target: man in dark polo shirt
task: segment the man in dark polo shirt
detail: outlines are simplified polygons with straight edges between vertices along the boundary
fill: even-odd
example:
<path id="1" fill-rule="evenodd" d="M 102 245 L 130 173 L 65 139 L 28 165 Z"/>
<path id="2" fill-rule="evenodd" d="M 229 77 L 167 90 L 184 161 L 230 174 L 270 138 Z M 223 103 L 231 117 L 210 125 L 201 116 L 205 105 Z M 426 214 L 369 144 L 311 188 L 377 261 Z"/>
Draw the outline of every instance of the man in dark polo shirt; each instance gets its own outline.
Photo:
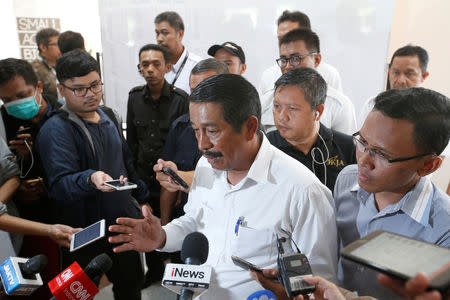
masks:
<path id="1" fill-rule="evenodd" d="M 139 59 L 138 70 L 146 81 L 145 85 L 134 87 L 129 93 L 127 117 L 127 140 L 133 154 L 138 175 L 144 180 L 149 188 L 151 197 L 150 204 L 155 214 L 159 216 L 159 208 L 160 186 L 155 177 L 153 166 L 161 155 L 171 123 L 181 115 L 188 112 L 188 106 L 187 95 L 184 91 L 173 86 L 166 81 L 164 77 L 171 67 L 167 50 L 158 45 L 149 44 L 142 47 L 139 52 Z M 164 271 L 164 267 L 160 252 L 146 253 L 147 264 L 150 270 L 146 276 L 146 285 L 161 279 Z"/>
<path id="2" fill-rule="evenodd" d="M 355 148 L 351 136 L 342 133 L 328 128 L 319 122 L 325 107 L 324 103 L 326 98 L 327 84 L 318 72 L 310 68 L 297 68 L 289 71 L 281 76 L 275 83 L 275 93 L 273 107 L 273 115 L 277 130 L 269 133 L 267 137 L 272 144 L 287 154 L 304 164 L 332 191 L 338 174 L 345 166 L 356 163 Z"/>

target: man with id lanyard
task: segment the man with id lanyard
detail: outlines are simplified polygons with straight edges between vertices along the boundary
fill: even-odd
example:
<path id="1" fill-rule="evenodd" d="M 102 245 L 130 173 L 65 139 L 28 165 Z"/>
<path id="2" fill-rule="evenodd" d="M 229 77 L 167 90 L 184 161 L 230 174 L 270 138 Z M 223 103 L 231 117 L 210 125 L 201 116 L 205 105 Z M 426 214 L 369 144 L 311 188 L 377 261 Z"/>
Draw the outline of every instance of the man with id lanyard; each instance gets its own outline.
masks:
<path id="1" fill-rule="evenodd" d="M 182 19 L 176 12 L 170 11 L 166 11 L 156 16 L 154 23 L 157 43 L 169 52 L 169 61 L 172 66 L 170 70 L 164 75 L 167 82 L 183 90 L 188 94 L 190 93 L 189 78 L 191 70 L 202 58 L 191 52 L 181 43 L 184 35 L 184 24 Z"/>
<path id="2" fill-rule="evenodd" d="M 194 231 L 202 232 L 209 240 L 209 255 L 206 263 L 213 268 L 209 289 L 202 295 L 200 299 L 245 299 L 254 292 L 263 288 L 252 279 L 249 272 L 232 263 L 231 255 L 237 256 L 261 268 L 276 267 L 278 253 L 276 244 L 277 236 L 285 237 L 284 249 L 286 253 L 295 252 L 291 238 L 308 258 L 314 274 L 335 281 L 337 265 L 337 233 L 331 193 L 304 165 L 272 146 L 260 129 L 261 107 L 257 90 L 242 76 L 231 74 L 219 74 L 206 79 L 195 88 L 190 97 L 190 119 L 203 157 L 198 162 L 185 210 L 186 214 L 162 227 L 158 219 L 151 214 L 148 208 L 143 208 L 144 219 L 119 218 L 116 225 L 110 226 L 109 231 L 123 233 L 108 239 L 112 243 L 125 243 L 115 247 L 114 252 L 159 250 L 169 252 L 180 250 L 185 236 Z"/>

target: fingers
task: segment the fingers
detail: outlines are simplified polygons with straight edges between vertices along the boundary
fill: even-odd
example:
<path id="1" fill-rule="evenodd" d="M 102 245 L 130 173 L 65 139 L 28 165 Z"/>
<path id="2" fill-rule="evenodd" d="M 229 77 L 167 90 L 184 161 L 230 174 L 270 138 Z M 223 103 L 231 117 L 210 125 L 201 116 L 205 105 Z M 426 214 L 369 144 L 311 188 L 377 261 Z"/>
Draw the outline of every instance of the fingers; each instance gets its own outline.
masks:
<path id="1" fill-rule="evenodd" d="M 144 218 L 149 219 L 153 216 L 151 212 L 151 208 L 148 204 L 144 204 L 142 207 L 142 213 L 144 217 Z"/>
<path id="2" fill-rule="evenodd" d="M 273 272 L 273 270 L 263 270 L 262 274 L 258 272 L 251 270 L 250 273 L 251 277 L 255 280 L 259 282 L 263 288 L 272 291 L 275 295 L 277 300 L 288 299 L 287 295 L 284 288 L 280 283 L 269 278 L 264 277 L 267 276 L 276 276 L 276 272 Z"/>
<path id="3" fill-rule="evenodd" d="M 119 253 L 134 250 L 136 250 L 134 245 L 130 243 L 125 243 L 127 244 L 123 244 L 112 249 L 114 253 Z"/>
<path id="4" fill-rule="evenodd" d="M 272 278 L 277 279 L 278 277 L 278 270 L 276 269 L 263 269 L 262 272 L 263 270 L 263 275 L 268 278 Z"/>
<path id="5" fill-rule="evenodd" d="M 131 226 L 116 225 L 112 225 L 107 229 L 111 232 L 122 233 L 129 234 L 133 232 L 133 227 Z"/>
<path id="6" fill-rule="evenodd" d="M 130 234 L 119 234 L 121 235 L 112 236 L 108 238 L 109 243 L 114 243 L 112 244 L 121 243 L 130 243 L 132 240 L 132 238 Z"/>
<path id="7" fill-rule="evenodd" d="M 416 276 L 407 281 L 405 285 L 405 290 L 408 295 L 416 295 L 422 293 L 427 289 L 429 282 L 427 276 L 423 273 L 420 272 L 416 274 Z"/>
<path id="8" fill-rule="evenodd" d="M 378 281 L 384 286 L 388 288 L 397 294 L 405 297 L 405 293 L 404 282 L 398 279 L 393 278 L 384 274 L 379 274 L 378 277 Z"/>

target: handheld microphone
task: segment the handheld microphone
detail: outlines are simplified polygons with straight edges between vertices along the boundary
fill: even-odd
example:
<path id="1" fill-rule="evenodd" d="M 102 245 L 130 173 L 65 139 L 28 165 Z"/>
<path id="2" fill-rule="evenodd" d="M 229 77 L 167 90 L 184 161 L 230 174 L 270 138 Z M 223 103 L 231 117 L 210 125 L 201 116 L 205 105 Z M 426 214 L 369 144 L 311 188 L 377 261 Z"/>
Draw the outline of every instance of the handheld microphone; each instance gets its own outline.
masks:
<path id="1" fill-rule="evenodd" d="M 161 285 L 175 292 L 180 295 L 180 300 L 184 300 L 191 299 L 198 296 L 209 288 L 209 284 L 211 275 L 211 267 L 204 265 L 208 257 L 209 247 L 207 238 L 201 232 L 193 232 L 186 236 L 182 244 L 181 257 L 185 264 L 167 264 Z"/>
<path id="2" fill-rule="evenodd" d="M 64 300 L 74 300 L 72 299 L 87 300 L 91 299 L 98 293 L 98 289 L 93 282 L 103 274 L 111 269 L 112 265 L 112 259 L 106 254 L 104 253 L 99 255 L 89 262 L 89 263 L 83 271 L 76 261 L 56 277 L 48 283 L 51 293 L 55 296 L 51 299 Z"/>
<path id="3" fill-rule="evenodd" d="M 289 298 L 300 294 L 305 295 L 315 291 L 315 285 L 307 282 L 302 279 L 306 276 L 312 276 L 312 271 L 307 257 L 299 251 L 298 246 L 297 249 L 298 253 L 286 254 L 281 243 L 286 241 L 286 238 L 282 237 L 283 238 L 277 238 L 278 260 L 278 274 L 279 280 L 283 285 Z"/>
<path id="4" fill-rule="evenodd" d="M 42 279 L 39 274 L 46 266 L 48 261 L 46 255 L 37 255 L 29 259 L 16 257 L 10 257 L 3 262 L 0 266 L 0 275 L 1 279 L 0 286 L 0 293 L 4 291 L 9 295 L 30 295 L 38 288 L 43 285 Z"/>

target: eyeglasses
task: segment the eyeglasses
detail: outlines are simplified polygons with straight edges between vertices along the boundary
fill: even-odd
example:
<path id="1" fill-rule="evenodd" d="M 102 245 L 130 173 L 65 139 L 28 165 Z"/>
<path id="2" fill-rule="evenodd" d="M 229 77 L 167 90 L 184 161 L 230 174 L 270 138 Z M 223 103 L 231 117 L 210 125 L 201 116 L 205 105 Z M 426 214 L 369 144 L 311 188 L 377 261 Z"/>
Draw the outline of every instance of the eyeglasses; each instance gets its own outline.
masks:
<path id="1" fill-rule="evenodd" d="M 95 94 L 101 93 L 103 84 L 102 82 L 97 82 L 88 87 L 82 87 L 72 88 L 67 86 L 63 84 L 60 84 L 64 87 L 70 90 L 74 93 L 75 96 L 80 97 L 84 97 L 87 93 L 88 89 L 89 90 Z"/>
<path id="2" fill-rule="evenodd" d="M 282 68 L 286 67 L 288 62 L 289 62 L 290 65 L 294 67 L 300 65 L 301 61 L 303 58 L 317 54 L 318 53 L 314 52 L 304 55 L 291 56 L 290 58 L 281 57 L 278 59 L 276 59 L 277 64 Z"/>
<path id="3" fill-rule="evenodd" d="M 366 141 L 361 140 L 361 136 L 359 132 L 357 132 L 352 135 L 353 141 L 358 151 L 363 152 L 364 152 L 368 151 L 369 155 L 375 159 L 376 160 L 382 163 L 388 163 L 401 162 L 410 160 L 422 157 L 429 155 L 434 155 L 433 153 L 429 153 L 421 154 L 409 157 L 390 159 L 384 154 L 376 150 L 370 149 Z"/>

